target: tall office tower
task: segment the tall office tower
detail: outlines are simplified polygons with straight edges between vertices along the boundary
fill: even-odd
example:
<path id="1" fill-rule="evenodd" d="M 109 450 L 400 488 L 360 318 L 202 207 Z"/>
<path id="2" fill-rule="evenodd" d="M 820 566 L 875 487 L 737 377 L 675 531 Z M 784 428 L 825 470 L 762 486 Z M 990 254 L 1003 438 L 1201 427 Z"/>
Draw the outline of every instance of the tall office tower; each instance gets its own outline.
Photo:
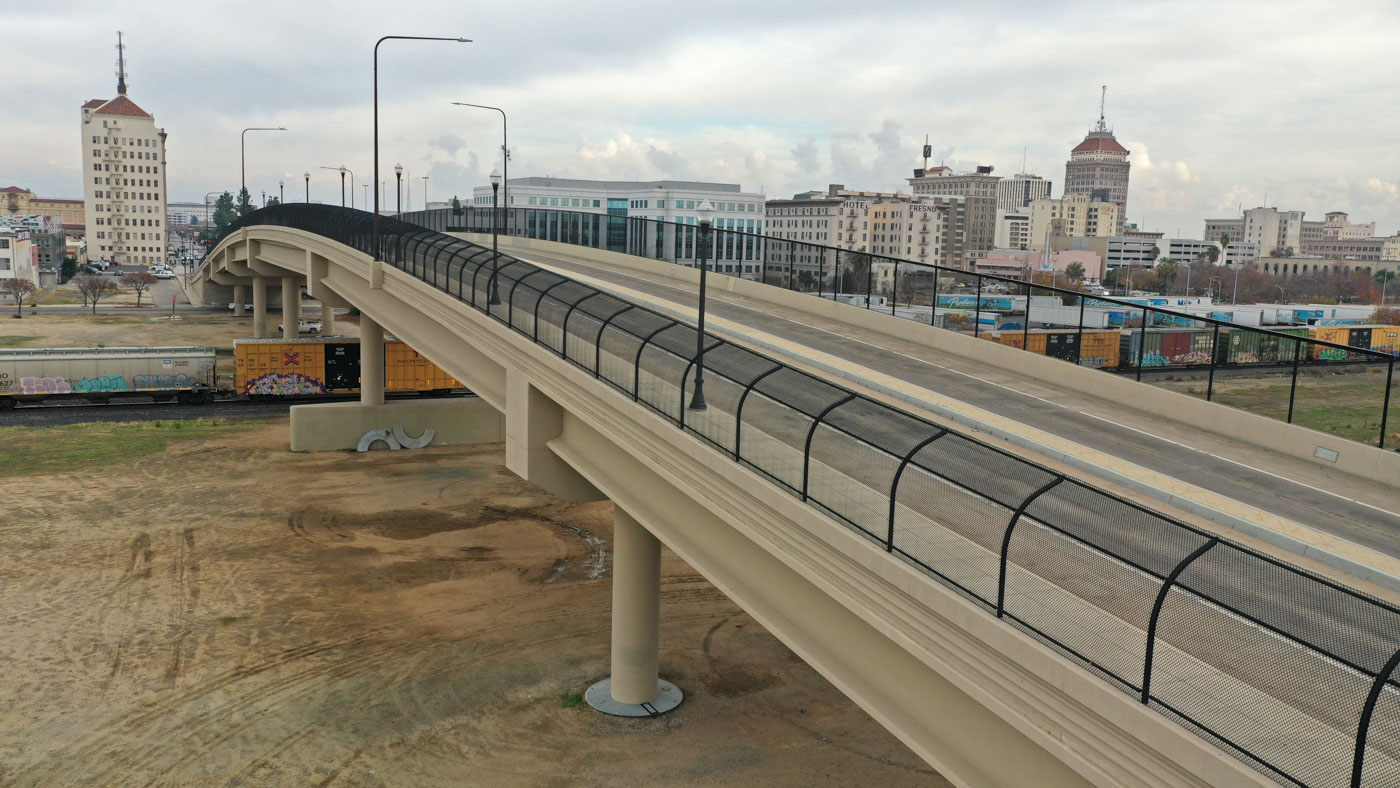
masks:
<path id="1" fill-rule="evenodd" d="M 1066 169 L 1064 196 L 1085 195 L 1091 199 L 1114 203 L 1119 205 L 1117 231 L 1122 230 L 1126 215 L 1130 165 L 1128 161 L 1129 151 L 1119 143 L 1105 121 L 1103 98 L 1107 96 L 1104 86 L 1098 123 L 1072 151 Z"/>

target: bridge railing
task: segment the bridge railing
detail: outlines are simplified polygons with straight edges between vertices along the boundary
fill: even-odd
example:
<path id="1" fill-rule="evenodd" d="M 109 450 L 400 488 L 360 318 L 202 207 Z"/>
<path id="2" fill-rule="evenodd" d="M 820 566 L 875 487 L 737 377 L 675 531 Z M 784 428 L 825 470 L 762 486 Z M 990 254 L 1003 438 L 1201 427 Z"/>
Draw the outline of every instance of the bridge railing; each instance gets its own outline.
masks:
<path id="1" fill-rule="evenodd" d="M 1318 308 L 1279 306 L 1301 325 L 1266 328 L 1242 324 L 1243 308 L 1220 303 L 1204 314 L 1169 308 L 1176 298 L 1133 298 L 1096 295 L 1071 287 L 1031 282 L 1028 271 L 1019 278 L 977 272 L 866 252 L 821 243 L 778 238 L 746 230 L 715 227 L 712 242 L 711 270 L 906 318 L 1173 389 L 1179 392 L 1383 447 L 1387 446 L 1400 330 L 1350 331 L 1351 345 L 1311 337 L 1305 320 L 1317 317 Z M 402 219 L 440 231 L 490 232 L 493 221 L 502 234 L 570 243 L 689 266 L 697 265 L 698 226 L 636 216 L 616 216 L 554 208 L 514 207 L 497 211 L 474 206 L 404 213 Z M 942 244 L 937 235 L 911 226 L 904 231 L 909 252 Z"/>
<path id="2" fill-rule="evenodd" d="M 710 335 L 698 359 L 694 327 L 546 269 L 413 224 L 385 218 L 381 251 L 385 261 L 507 326 L 861 534 L 873 545 L 909 563 L 1084 667 L 1124 693 L 1168 716 L 1279 782 L 1309 786 L 1400 785 L 1400 610 L 1386 603 L 867 397 Z M 253 212 L 239 224 L 287 226 L 320 235 L 372 255 L 370 215 L 335 207 L 289 205 Z M 687 407 L 702 365 L 707 408 Z"/>

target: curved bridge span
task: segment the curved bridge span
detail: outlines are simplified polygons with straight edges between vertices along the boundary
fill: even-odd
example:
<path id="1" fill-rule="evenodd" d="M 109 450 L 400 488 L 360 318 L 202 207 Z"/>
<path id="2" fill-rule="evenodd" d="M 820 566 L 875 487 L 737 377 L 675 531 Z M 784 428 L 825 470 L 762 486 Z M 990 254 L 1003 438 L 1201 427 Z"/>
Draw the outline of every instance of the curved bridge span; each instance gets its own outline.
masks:
<path id="1" fill-rule="evenodd" d="M 508 468 L 530 481 L 571 500 L 610 498 L 617 506 L 612 696 L 621 703 L 644 704 L 657 699 L 655 565 L 660 541 L 675 551 L 954 783 L 964 785 L 1400 785 L 1400 692 L 1392 676 L 1400 659 L 1400 611 L 1371 598 L 766 357 L 736 342 L 704 337 L 705 410 L 689 409 L 698 363 L 694 327 L 557 273 L 418 226 L 382 219 L 381 259 L 375 259 L 370 214 L 326 206 L 286 205 L 251 213 L 222 238 L 199 276 L 212 283 L 254 288 L 255 322 L 265 332 L 266 286 L 278 279 L 288 305 L 301 282 L 326 305 L 359 308 L 363 318 L 366 406 L 394 408 L 375 401 L 374 341 L 391 331 L 466 385 L 504 416 Z"/>

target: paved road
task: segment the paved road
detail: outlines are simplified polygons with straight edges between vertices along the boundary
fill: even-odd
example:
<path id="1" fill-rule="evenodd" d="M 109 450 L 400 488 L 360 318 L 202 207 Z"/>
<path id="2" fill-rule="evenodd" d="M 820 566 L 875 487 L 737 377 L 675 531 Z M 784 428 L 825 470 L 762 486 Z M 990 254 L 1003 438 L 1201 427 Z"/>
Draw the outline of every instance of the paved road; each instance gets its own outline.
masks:
<path id="1" fill-rule="evenodd" d="M 991 411 L 1271 513 L 1400 558 L 1400 495 L 1394 489 L 1148 415 L 1107 401 L 1058 390 L 1005 369 L 841 325 L 839 333 L 811 322 L 812 316 L 711 289 L 709 307 L 712 314 L 847 359 L 952 398 Z M 694 288 L 669 278 L 652 276 L 560 255 L 511 250 L 518 257 L 586 275 L 691 308 L 695 302 Z"/>

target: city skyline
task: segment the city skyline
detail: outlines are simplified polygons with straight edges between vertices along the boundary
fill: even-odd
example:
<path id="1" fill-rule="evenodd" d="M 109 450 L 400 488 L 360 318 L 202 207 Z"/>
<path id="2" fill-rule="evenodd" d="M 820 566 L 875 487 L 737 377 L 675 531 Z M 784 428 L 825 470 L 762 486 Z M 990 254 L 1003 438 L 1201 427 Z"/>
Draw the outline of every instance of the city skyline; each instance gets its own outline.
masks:
<path id="1" fill-rule="evenodd" d="M 893 190 L 920 165 L 924 133 L 931 135 L 936 160 L 962 170 L 989 163 L 1003 176 L 1020 172 L 1023 148 L 1032 171 L 1055 182 L 1060 195 L 1068 152 L 1097 121 L 1099 85 L 1108 84 L 1107 123 L 1131 154 L 1133 176 L 1126 221 L 1173 235 L 1197 235 L 1203 221 L 1267 203 L 1316 217 L 1342 209 L 1387 235 L 1400 228 L 1400 159 L 1385 139 L 1397 111 L 1379 101 L 1398 80 L 1381 58 L 1382 43 L 1400 30 L 1381 4 L 1363 4 L 1340 21 L 1320 16 L 1302 35 L 1288 12 L 1252 21 L 1250 40 L 1220 46 L 1245 9 L 1193 3 L 1162 3 L 1095 16 L 1077 13 L 1078 3 L 1049 9 L 1017 4 L 1013 15 L 935 10 L 938 57 L 909 56 L 924 46 L 899 19 L 922 10 L 904 4 L 851 17 L 845 5 L 818 2 L 704 14 L 679 29 L 645 26 L 651 7 L 615 12 L 628 25 L 587 24 L 580 10 L 558 5 L 540 29 L 510 9 L 438 10 L 431 25 L 476 39 L 463 47 L 399 47 L 381 52 L 381 179 L 392 186 L 394 161 L 428 182 L 433 200 L 466 195 L 498 164 L 499 122 L 492 114 L 449 106 L 454 99 L 499 105 L 512 114 L 512 175 L 623 179 L 676 178 L 738 183 L 777 198 L 835 183 L 871 190 Z M 323 6 L 281 9 L 286 21 L 278 30 L 251 32 L 266 9 L 254 2 L 242 16 L 196 8 L 174 20 L 126 7 L 87 6 L 82 29 L 72 29 L 72 16 L 26 8 L 13 12 L 16 56 L 44 62 L 48 79 L 0 87 L 9 104 L 28 107 L 0 132 L 7 155 L 4 180 L 48 197 L 81 197 L 81 159 L 72 121 L 77 103 L 112 92 L 115 30 L 127 32 L 130 92 L 169 129 L 170 199 L 198 201 L 208 189 L 237 190 L 238 130 L 247 125 L 286 125 L 290 131 L 249 144 L 249 189 L 275 192 L 279 178 L 299 198 L 303 171 L 312 172 L 312 199 L 338 201 L 339 177 L 318 167 L 344 164 L 368 181 L 370 40 L 363 31 L 375 5 L 351 4 L 329 19 Z M 1150 45 L 1154 37 L 1177 41 L 1168 59 Z M 1091 44 L 1100 57 L 1070 62 L 1067 55 Z M 1183 43 L 1172 31 L 1190 29 L 1195 37 Z M 1207 71 L 1230 85 L 1201 83 Z"/>

